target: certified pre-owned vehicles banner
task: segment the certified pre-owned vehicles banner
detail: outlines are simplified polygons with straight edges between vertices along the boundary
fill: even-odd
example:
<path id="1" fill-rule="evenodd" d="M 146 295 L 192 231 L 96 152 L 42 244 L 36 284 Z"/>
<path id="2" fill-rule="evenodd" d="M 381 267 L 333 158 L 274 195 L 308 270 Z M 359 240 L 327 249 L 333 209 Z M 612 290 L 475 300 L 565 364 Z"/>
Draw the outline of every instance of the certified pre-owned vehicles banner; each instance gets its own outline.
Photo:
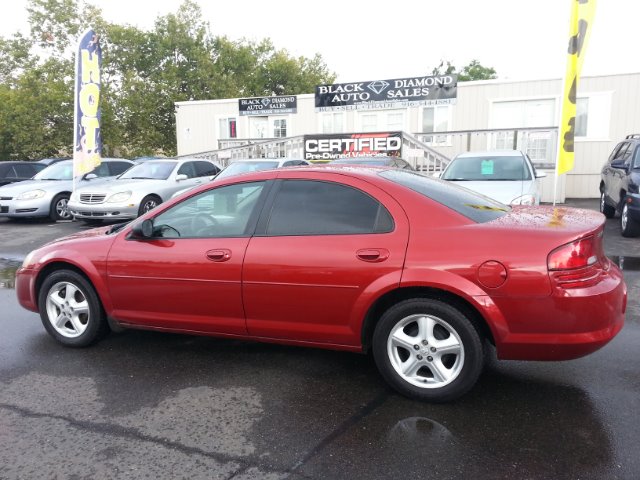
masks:
<path id="1" fill-rule="evenodd" d="M 379 132 L 381 133 L 337 134 L 304 135 L 304 159 L 309 160 L 332 160 L 340 158 L 350 158 L 380 156 L 400 156 L 402 144 L 402 132 Z"/>
<path id="2" fill-rule="evenodd" d="M 241 116 L 260 115 L 279 115 L 297 113 L 297 96 L 272 96 L 270 97 L 265 97 L 243 98 L 239 99 L 239 112 Z"/>
<path id="3" fill-rule="evenodd" d="M 349 83 L 316 86 L 315 97 L 315 103 L 316 111 L 374 109 L 381 108 L 393 108 L 423 105 L 439 105 L 455 103 L 457 94 L 457 75 L 442 75 L 440 76 L 431 76 Z"/>

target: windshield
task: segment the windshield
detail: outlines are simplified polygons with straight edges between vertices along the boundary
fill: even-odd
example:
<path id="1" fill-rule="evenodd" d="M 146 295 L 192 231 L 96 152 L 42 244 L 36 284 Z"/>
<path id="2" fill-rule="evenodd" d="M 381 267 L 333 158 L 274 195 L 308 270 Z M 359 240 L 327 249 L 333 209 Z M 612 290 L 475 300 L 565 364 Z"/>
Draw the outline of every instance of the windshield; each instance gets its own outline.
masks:
<path id="1" fill-rule="evenodd" d="M 73 162 L 59 162 L 45 168 L 35 175 L 32 179 L 41 180 L 72 180 L 73 176 Z"/>
<path id="2" fill-rule="evenodd" d="M 531 173 L 523 156 L 506 156 L 494 155 L 491 156 L 459 157 L 453 160 L 443 174 L 441 178 L 445 180 L 462 181 L 516 181 L 531 180 Z"/>
<path id="3" fill-rule="evenodd" d="M 277 168 L 279 163 L 278 161 L 269 162 L 271 161 L 257 162 L 244 161 L 242 162 L 238 162 L 232 163 L 221 172 L 216 178 L 217 179 L 223 178 L 244 173 L 265 170 Z"/>
<path id="4" fill-rule="evenodd" d="M 404 170 L 386 170 L 379 173 L 382 177 L 404 186 L 452 209 L 477 223 L 484 223 L 502 217 L 512 209 L 508 206 L 472 191 L 451 183 L 426 177 L 418 173 Z"/>
<path id="5" fill-rule="evenodd" d="M 164 180 L 168 179 L 177 164 L 175 161 L 147 161 L 147 162 L 133 166 L 120 176 L 119 179 L 153 179 Z"/>

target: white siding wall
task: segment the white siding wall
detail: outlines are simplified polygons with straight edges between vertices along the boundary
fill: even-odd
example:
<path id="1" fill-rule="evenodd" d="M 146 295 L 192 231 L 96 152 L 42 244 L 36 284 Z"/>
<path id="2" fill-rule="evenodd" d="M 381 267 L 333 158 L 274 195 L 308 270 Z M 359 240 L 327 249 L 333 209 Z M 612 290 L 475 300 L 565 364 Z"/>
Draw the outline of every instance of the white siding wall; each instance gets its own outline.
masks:
<path id="1" fill-rule="evenodd" d="M 590 103 L 588 121 L 599 130 L 599 135 L 576 140 L 576 155 L 575 168 L 565 176 L 560 178 L 560 192 L 571 198 L 594 198 L 599 196 L 600 170 L 616 143 L 631 133 L 640 133 L 640 73 L 594 77 L 583 77 L 578 90 L 578 97 L 597 95 L 599 100 Z M 498 101 L 516 101 L 540 99 L 555 99 L 555 115 L 551 124 L 537 126 L 557 126 L 559 121 L 561 86 L 560 79 L 528 81 L 509 81 L 499 80 L 461 83 L 458 87 L 458 102 L 452 109 L 451 122 L 449 127 L 450 131 L 487 129 L 495 127 L 493 104 Z M 178 154 L 183 155 L 218 149 L 218 118 L 235 116 L 237 120 L 237 138 L 250 138 L 249 117 L 240 117 L 238 113 L 238 98 L 210 101 L 180 102 L 176 104 L 176 117 Z M 321 114 L 314 111 L 314 94 L 298 95 L 298 113 L 288 116 L 288 136 L 294 136 L 322 132 Z M 416 107 L 405 110 L 405 130 L 411 133 L 420 132 L 422 128 L 422 108 Z M 438 147 L 445 155 L 452 156 L 467 149 L 467 136 L 452 137 L 448 143 Z M 344 115 L 344 132 L 357 132 L 359 124 L 358 112 L 350 111 Z M 483 135 L 472 135 L 471 140 L 471 150 L 482 150 L 489 147 L 487 138 Z M 553 172 L 549 171 L 549 177 L 543 180 L 544 200 L 550 200 L 553 187 Z M 269 118 L 270 125 L 273 119 L 279 117 L 273 116 Z"/>

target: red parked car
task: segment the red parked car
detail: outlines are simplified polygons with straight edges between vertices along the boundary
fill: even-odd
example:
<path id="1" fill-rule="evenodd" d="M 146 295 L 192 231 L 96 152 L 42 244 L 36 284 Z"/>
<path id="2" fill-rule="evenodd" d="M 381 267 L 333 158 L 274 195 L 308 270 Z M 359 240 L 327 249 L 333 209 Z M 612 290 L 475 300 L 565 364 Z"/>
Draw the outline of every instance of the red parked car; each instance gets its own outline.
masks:
<path id="1" fill-rule="evenodd" d="M 189 196 L 165 203 L 131 223 L 89 230 L 51 243 L 29 254 L 17 275 L 16 288 L 21 305 L 40 314 L 46 330 L 61 343 L 78 347 L 90 345 L 116 326 L 219 336 L 363 352 L 370 350 L 383 377 L 400 393 L 423 400 L 446 401 L 458 397 L 475 385 L 483 365 L 483 350 L 491 342 L 501 359 L 562 360 L 587 355 L 609 342 L 623 327 L 627 291 L 620 270 L 603 255 L 603 214 L 569 208 L 509 207 L 450 183 L 395 169 L 347 166 L 272 170 L 235 177 L 196 188 Z"/>

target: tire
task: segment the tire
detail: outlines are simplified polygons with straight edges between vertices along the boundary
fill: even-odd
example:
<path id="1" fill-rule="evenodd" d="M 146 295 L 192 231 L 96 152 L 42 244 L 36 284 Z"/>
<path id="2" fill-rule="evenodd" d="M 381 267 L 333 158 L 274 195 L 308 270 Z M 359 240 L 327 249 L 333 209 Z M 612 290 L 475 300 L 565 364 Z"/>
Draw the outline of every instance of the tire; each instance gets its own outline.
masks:
<path id="1" fill-rule="evenodd" d="M 100 301 L 91 283 L 77 272 L 69 270 L 58 270 L 48 275 L 45 279 L 39 292 L 38 303 L 41 320 L 48 333 L 59 342 L 69 347 L 86 347 L 96 342 L 109 332 L 108 324 Z"/>
<path id="2" fill-rule="evenodd" d="M 50 206 L 50 211 L 49 216 L 52 221 L 65 220 L 70 220 L 72 216 L 68 209 L 69 194 L 57 194 L 53 199 Z"/>
<path id="3" fill-rule="evenodd" d="M 602 193 L 601 191 L 600 206 L 600 212 L 605 215 L 606 218 L 612 218 L 615 216 L 615 212 L 616 212 L 615 208 L 607 204 L 605 200 L 605 195 L 604 190 Z"/>
<path id="4" fill-rule="evenodd" d="M 630 217 L 628 211 L 628 203 L 625 201 L 622 208 L 620 217 L 621 233 L 623 237 L 637 237 L 640 233 L 640 226 L 637 221 Z"/>
<path id="5" fill-rule="evenodd" d="M 154 195 L 149 195 L 144 197 L 140 204 L 138 211 L 138 217 L 141 216 L 162 203 L 162 200 L 158 196 Z"/>
<path id="6" fill-rule="evenodd" d="M 373 339 L 373 354 L 378 369 L 389 385 L 403 395 L 415 399 L 433 402 L 445 402 L 453 400 L 461 396 L 471 389 L 477 381 L 484 364 L 484 353 L 480 335 L 468 318 L 457 309 L 442 301 L 424 298 L 417 298 L 403 301 L 388 309 L 382 316 L 375 329 Z M 443 348 L 447 348 L 448 353 L 437 352 Z"/>

